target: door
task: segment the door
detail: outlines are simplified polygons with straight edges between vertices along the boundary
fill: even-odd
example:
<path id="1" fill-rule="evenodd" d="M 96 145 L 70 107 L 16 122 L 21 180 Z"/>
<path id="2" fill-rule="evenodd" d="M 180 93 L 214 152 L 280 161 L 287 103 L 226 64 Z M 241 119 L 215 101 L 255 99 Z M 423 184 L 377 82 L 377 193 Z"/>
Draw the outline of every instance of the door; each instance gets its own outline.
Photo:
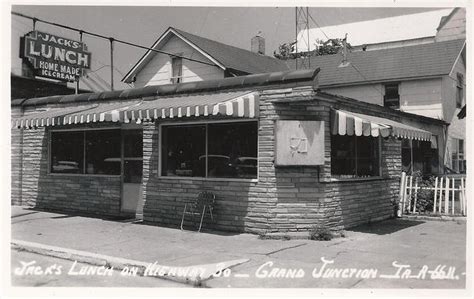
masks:
<path id="1" fill-rule="evenodd" d="M 125 213 L 131 213 L 135 214 L 137 218 L 142 219 L 143 213 L 142 179 L 143 161 L 143 137 L 142 130 L 132 129 L 134 130 L 123 130 L 123 173 L 122 196 L 121 210 Z"/>

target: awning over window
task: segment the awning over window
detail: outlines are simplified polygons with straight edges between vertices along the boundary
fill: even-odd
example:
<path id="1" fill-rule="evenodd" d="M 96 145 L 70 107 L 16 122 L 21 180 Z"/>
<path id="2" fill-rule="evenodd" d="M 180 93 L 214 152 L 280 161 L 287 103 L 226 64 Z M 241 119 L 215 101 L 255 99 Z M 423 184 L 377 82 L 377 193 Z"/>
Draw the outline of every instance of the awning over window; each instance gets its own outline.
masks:
<path id="1" fill-rule="evenodd" d="M 333 135 L 366 136 L 371 136 L 375 137 L 380 136 L 385 137 L 392 136 L 402 138 L 429 141 L 431 140 L 431 133 L 427 131 L 410 126 L 391 120 L 377 117 L 340 110 L 332 110 L 331 121 L 331 131 Z"/>
<path id="2" fill-rule="evenodd" d="M 74 124 L 110 121 L 115 122 L 120 121 L 121 112 L 126 109 L 128 109 L 141 103 L 142 102 L 135 101 L 135 102 L 107 104 L 97 104 L 78 107 L 73 107 L 57 108 L 32 114 L 24 117 L 12 120 L 13 127 L 22 128 L 30 128 L 46 126 L 54 126 Z"/>
<path id="3" fill-rule="evenodd" d="M 245 91 L 233 92 L 229 92 L 214 94 L 200 94 L 175 97 L 160 98 L 152 101 L 145 101 L 139 105 L 124 111 L 124 120 L 126 123 L 132 121 L 139 123 L 142 121 L 148 121 L 157 119 L 172 118 L 218 116 L 216 115 L 232 117 L 253 118 L 258 116 L 258 92 Z"/>
<path id="4" fill-rule="evenodd" d="M 165 97 L 149 101 L 135 101 L 126 103 L 122 102 L 113 104 L 101 103 L 87 106 L 61 108 L 30 114 L 32 115 L 12 120 L 12 126 L 19 128 L 25 128 L 76 124 L 98 122 L 121 122 L 128 123 L 132 121 L 139 123 L 143 121 L 150 121 L 158 119 L 171 118 L 220 116 L 250 118 L 254 118 L 258 116 L 258 93 L 250 91 L 235 91 L 212 94 L 202 94 L 186 95 L 171 97 Z"/>

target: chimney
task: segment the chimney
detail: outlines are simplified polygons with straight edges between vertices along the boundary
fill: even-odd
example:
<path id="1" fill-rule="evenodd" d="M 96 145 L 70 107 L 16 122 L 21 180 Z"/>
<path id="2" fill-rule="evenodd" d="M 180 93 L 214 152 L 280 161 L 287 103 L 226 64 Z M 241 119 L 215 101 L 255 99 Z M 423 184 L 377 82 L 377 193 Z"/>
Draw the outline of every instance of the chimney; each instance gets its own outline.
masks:
<path id="1" fill-rule="evenodd" d="M 254 36 L 251 40 L 251 51 L 258 54 L 265 55 L 265 39 L 261 36 L 261 32 L 259 31 L 256 36 Z"/>

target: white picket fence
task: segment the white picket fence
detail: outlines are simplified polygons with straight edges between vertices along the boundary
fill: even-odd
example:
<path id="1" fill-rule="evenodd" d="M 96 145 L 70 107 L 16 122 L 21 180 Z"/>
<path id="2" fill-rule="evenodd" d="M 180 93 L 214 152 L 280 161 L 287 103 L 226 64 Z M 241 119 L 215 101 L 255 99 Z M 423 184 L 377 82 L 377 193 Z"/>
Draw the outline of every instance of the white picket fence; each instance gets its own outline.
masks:
<path id="1" fill-rule="evenodd" d="M 419 178 L 414 178 L 403 172 L 401 178 L 400 191 L 399 212 L 398 217 L 406 213 L 415 214 L 421 212 L 417 210 L 418 191 L 423 190 L 427 190 L 434 191 L 433 198 L 433 206 L 432 213 L 440 215 L 458 215 L 467 216 L 467 200 L 465 191 L 466 187 L 466 177 L 464 176 L 451 177 L 445 176 L 435 178 L 434 186 L 420 186 Z"/>

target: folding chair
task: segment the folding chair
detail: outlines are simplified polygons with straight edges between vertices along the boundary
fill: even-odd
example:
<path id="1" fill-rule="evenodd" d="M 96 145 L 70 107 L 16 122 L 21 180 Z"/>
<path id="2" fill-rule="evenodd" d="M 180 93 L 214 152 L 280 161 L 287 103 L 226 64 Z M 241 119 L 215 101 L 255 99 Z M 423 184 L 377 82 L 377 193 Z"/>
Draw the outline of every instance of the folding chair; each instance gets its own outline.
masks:
<path id="1" fill-rule="evenodd" d="M 189 203 L 185 203 L 180 227 L 183 231 L 183 226 L 185 215 L 191 215 L 193 220 L 194 225 L 194 216 L 200 216 L 200 222 L 198 232 L 201 230 L 204 217 L 206 213 L 206 209 L 209 213 L 212 221 L 214 220 L 212 211 L 214 207 L 215 201 L 215 196 L 212 192 L 206 191 L 202 191 L 204 192 L 200 192 L 194 202 Z"/>

